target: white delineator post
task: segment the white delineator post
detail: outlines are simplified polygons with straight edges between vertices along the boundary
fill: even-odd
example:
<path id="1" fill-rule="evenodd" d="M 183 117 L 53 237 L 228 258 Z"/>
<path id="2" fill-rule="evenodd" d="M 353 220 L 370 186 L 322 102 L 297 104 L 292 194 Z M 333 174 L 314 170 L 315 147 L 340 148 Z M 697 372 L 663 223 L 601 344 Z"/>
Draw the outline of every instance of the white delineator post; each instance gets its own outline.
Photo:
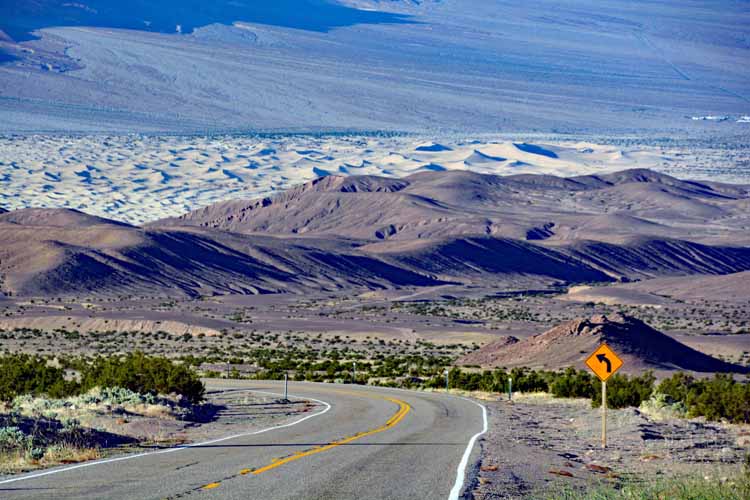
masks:
<path id="1" fill-rule="evenodd" d="M 602 384 L 602 448 L 607 448 L 607 440 L 606 433 L 607 429 L 606 422 L 607 402 L 606 387 L 606 381 L 603 381 Z"/>
<path id="2" fill-rule="evenodd" d="M 509 377 L 508 382 L 509 383 L 508 388 L 508 400 L 511 401 L 512 399 L 512 377 Z"/>
<path id="3" fill-rule="evenodd" d="M 446 387 L 446 393 L 450 392 L 449 391 L 449 371 L 446 369 L 444 373 L 445 373 Z"/>
<path id="4" fill-rule="evenodd" d="M 287 401 L 288 399 L 288 373 L 285 373 L 284 380 L 284 400 Z"/>

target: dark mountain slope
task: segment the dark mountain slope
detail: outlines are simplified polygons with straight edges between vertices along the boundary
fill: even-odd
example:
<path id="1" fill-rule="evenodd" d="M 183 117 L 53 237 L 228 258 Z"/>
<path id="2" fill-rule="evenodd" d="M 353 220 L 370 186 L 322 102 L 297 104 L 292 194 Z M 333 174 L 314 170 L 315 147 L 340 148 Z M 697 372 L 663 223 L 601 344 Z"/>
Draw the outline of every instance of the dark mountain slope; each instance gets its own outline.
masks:
<path id="1" fill-rule="evenodd" d="M 741 247 L 711 246 L 680 240 L 667 240 L 636 238 L 623 245 L 589 241 L 579 242 L 564 248 L 563 251 L 572 257 L 588 264 L 614 277 L 633 279 L 640 279 L 664 276 L 680 276 L 696 274 L 727 274 L 750 270 L 750 248 Z"/>
<path id="2" fill-rule="evenodd" d="M 747 219 L 744 208 L 750 196 L 746 187 L 683 181 L 670 176 L 642 169 L 634 169 L 605 175 L 564 178 L 547 175 L 515 175 L 504 177 L 463 171 L 423 172 L 398 180 L 368 176 L 360 178 L 325 177 L 271 197 L 255 200 L 240 200 L 212 205 L 189 213 L 179 218 L 158 221 L 152 226 L 192 225 L 245 233 L 323 235 L 375 240 L 391 239 L 408 240 L 483 235 L 499 237 L 561 240 L 584 237 L 609 242 L 621 241 L 624 236 L 645 236 L 681 239 L 714 239 L 718 231 L 730 239 L 748 239 L 737 223 L 712 227 L 717 219 L 736 218 Z M 630 217 L 628 226 L 600 224 L 596 231 L 584 231 L 591 217 Z"/>
<path id="3" fill-rule="evenodd" d="M 527 275 L 542 276 L 565 282 L 597 281 L 602 282 L 612 280 L 606 274 L 560 252 L 521 241 L 486 237 L 472 237 L 443 240 L 369 245 L 365 250 L 410 268 L 444 277 L 455 277 L 501 275 Z"/>

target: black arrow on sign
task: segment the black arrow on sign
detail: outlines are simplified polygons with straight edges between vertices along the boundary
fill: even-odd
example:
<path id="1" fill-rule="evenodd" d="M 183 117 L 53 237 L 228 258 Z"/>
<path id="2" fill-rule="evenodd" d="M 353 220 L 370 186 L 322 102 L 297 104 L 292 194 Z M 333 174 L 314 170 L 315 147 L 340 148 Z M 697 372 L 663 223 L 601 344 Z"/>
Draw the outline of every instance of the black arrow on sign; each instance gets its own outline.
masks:
<path id="1" fill-rule="evenodd" d="M 611 373 L 611 361 L 607 358 L 605 354 L 599 354 L 598 353 L 597 358 L 600 362 L 601 363 L 606 363 L 607 367 L 607 373 Z"/>

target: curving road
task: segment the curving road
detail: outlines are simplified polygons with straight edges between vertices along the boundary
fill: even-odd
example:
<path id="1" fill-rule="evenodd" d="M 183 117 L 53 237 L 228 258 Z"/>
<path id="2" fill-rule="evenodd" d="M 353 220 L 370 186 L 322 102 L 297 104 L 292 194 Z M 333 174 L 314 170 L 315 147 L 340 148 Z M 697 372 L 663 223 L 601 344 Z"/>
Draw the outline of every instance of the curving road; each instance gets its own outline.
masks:
<path id="1" fill-rule="evenodd" d="M 227 499 L 346 499 L 458 498 L 468 482 L 465 478 L 480 453 L 474 442 L 486 428 L 486 416 L 482 406 L 466 399 L 445 395 L 344 385 L 289 383 L 290 396 L 318 400 L 315 412 L 272 428 L 191 446 L 136 456 L 128 456 L 21 476 L 0 482 L 0 498 L 6 499 L 157 499 L 176 498 Z M 254 381 L 215 381 L 211 389 L 283 392 L 282 383 Z"/>

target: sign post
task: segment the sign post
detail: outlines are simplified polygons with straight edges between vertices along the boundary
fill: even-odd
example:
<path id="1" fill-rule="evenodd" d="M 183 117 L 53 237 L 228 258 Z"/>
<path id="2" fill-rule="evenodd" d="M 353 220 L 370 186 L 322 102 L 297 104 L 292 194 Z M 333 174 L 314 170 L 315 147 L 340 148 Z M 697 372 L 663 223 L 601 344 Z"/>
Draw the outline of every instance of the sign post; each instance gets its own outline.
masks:
<path id="1" fill-rule="evenodd" d="M 445 369 L 444 374 L 445 374 L 446 392 L 447 394 L 449 391 L 449 370 L 447 369 Z"/>
<path id="2" fill-rule="evenodd" d="M 606 434 L 607 428 L 606 424 L 607 396 L 606 385 L 607 387 L 606 381 L 602 381 L 602 448 L 606 448 L 607 439 L 606 438 Z"/>
<path id="3" fill-rule="evenodd" d="M 589 357 L 586 361 L 586 364 L 602 382 L 602 448 L 606 448 L 607 439 L 606 436 L 606 420 L 607 400 L 606 381 L 623 366 L 623 362 L 606 343 L 602 343 Z"/>
<path id="4" fill-rule="evenodd" d="M 288 374 L 289 373 L 285 372 L 284 377 L 284 401 L 288 401 Z"/>

